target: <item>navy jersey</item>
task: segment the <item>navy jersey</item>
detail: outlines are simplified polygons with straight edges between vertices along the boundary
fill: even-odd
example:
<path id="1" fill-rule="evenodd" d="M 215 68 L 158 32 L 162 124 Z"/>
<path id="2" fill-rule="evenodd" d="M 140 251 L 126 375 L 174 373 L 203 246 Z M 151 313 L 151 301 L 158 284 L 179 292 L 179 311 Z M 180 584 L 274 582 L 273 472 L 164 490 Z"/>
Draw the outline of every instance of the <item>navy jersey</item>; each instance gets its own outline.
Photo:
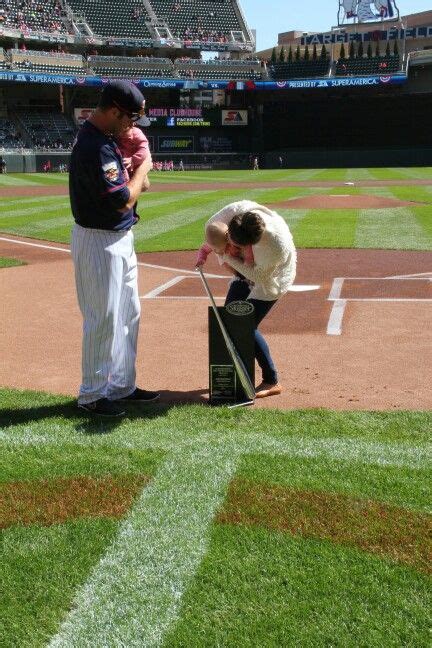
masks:
<path id="1" fill-rule="evenodd" d="M 86 121 L 78 133 L 71 156 L 69 179 L 69 189 L 72 212 L 76 222 L 83 227 L 119 231 L 129 229 L 138 219 L 134 207 L 124 213 L 120 211 L 129 200 L 130 194 L 124 175 L 124 166 L 121 154 L 114 140 Z"/>

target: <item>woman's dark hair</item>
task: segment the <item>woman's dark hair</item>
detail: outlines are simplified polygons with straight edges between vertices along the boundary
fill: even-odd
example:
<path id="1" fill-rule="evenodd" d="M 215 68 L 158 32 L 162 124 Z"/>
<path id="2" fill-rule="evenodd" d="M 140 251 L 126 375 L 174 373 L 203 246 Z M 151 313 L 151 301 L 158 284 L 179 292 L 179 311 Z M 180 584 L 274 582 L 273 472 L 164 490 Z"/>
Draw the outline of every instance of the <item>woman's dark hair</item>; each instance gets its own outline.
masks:
<path id="1" fill-rule="evenodd" d="M 260 239 L 265 229 L 265 225 L 264 221 L 260 215 L 254 212 L 246 212 L 242 214 L 235 215 L 230 222 L 228 228 L 230 238 L 236 245 L 255 245 Z"/>

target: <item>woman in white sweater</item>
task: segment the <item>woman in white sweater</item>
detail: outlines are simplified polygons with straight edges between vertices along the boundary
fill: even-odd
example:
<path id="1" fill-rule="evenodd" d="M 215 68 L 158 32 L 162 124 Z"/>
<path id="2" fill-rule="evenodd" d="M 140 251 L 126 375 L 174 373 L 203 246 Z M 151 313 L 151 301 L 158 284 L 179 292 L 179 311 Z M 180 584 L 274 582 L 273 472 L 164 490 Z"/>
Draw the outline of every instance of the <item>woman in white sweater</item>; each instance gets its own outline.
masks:
<path id="1" fill-rule="evenodd" d="M 257 328 L 277 300 L 287 291 L 294 281 L 296 270 L 296 250 L 288 225 L 279 214 L 257 203 L 246 200 L 231 203 L 215 214 L 206 224 L 206 228 L 212 223 L 219 221 L 228 225 L 228 234 L 230 242 L 238 246 L 252 246 L 254 264 L 246 263 L 240 258 L 225 253 L 219 254 L 220 262 L 229 265 L 239 276 L 231 282 L 224 305 L 237 300 L 247 300 L 254 304 L 255 312 L 255 352 L 258 363 L 262 371 L 262 382 L 255 393 L 257 398 L 280 394 L 282 390 L 267 342 Z"/>

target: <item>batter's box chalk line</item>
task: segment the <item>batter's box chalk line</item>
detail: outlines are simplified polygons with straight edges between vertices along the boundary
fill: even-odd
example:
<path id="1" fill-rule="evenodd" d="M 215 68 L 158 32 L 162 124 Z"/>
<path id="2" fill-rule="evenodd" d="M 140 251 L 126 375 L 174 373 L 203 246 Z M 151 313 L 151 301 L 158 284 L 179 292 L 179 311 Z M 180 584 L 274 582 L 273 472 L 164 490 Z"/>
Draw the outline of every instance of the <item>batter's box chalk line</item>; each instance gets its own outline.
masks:
<path id="1" fill-rule="evenodd" d="M 348 302 L 380 302 L 385 303 L 392 302 L 396 303 L 405 302 L 421 302 L 423 303 L 432 302 L 431 298 L 370 298 L 366 297 L 358 298 L 354 298 L 350 297 L 346 298 L 341 297 L 343 285 L 345 281 L 367 281 L 371 282 L 378 281 L 427 281 L 432 282 L 432 272 L 425 272 L 423 273 L 417 273 L 384 277 L 342 277 L 334 278 L 327 301 L 333 301 L 333 306 L 328 320 L 327 331 L 327 335 L 341 335 L 342 331 L 342 323 L 346 307 Z"/>

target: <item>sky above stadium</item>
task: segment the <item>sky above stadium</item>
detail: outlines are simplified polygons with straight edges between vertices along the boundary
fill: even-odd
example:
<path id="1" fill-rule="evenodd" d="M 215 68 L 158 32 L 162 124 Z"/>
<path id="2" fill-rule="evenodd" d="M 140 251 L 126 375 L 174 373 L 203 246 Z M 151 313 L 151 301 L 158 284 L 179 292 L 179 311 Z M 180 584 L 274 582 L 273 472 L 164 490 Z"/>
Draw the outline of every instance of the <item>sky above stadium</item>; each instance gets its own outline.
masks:
<path id="1" fill-rule="evenodd" d="M 337 23 L 338 0 L 288 0 L 240 0 L 242 6 L 250 27 L 257 30 L 257 51 L 267 49 L 277 44 L 277 34 L 292 30 L 326 32 Z M 402 16 L 432 9 L 432 0 L 398 0 L 397 5 Z"/>

